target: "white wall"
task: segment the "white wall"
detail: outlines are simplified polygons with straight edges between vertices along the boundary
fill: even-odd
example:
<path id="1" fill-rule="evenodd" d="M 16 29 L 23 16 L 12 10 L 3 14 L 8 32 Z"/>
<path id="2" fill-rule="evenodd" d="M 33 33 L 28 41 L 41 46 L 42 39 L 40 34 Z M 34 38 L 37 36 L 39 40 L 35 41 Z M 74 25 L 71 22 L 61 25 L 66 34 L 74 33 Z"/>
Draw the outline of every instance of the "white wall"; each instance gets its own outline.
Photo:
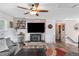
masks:
<path id="1" fill-rule="evenodd" d="M 66 21 L 65 25 L 66 23 L 66 28 L 65 26 L 66 30 L 66 35 L 70 37 L 76 42 L 78 42 L 78 36 L 79 32 L 74 29 L 74 25 L 78 23 L 79 23 L 79 22 L 76 21 L 76 20 L 72 20 L 70 21 Z M 78 46 L 78 44 L 75 44 L 66 39 L 66 42 L 69 43 L 74 44 L 72 45 Z"/>
<path id="2" fill-rule="evenodd" d="M 55 19 L 51 18 L 52 19 L 47 19 L 46 22 L 46 37 L 45 38 L 47 43 L 51 43 L 55 42 Z M 49 23 L 50 24 L 52 24 L 53 28 L 51 29 L 48 28 Z"/>
<path id="3" fill-rule="evenodd" d="M 76 46 L 77 48 L 78 46 L 78 44 L 72 43 L 70 40 L 66 39 L 67 36 L 69 36 L 73 41 L 78 42 L 78 39 L 79 31 L 77 31 L 74 29 L 74 25 L 78 23 L 79 23 L 79 20 L 76 20 L 76 18 L 71 19 L 61 20 L 60 22 L 65 24 L 65 38 L 65 42 Z"/>

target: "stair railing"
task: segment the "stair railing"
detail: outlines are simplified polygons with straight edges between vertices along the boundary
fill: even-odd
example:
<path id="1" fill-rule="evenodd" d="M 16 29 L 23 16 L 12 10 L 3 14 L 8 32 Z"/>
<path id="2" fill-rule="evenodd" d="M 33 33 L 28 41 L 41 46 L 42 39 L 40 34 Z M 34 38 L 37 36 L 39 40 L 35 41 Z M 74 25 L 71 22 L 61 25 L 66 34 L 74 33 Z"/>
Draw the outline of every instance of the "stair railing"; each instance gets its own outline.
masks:
<path id="1" fill-rule="evenodd" d="M 72 39 L 70 38 L 72 37 L 67 36 L 66 38 L 73 43 L 78 44 L 79 42 L 77 42 Z"/>

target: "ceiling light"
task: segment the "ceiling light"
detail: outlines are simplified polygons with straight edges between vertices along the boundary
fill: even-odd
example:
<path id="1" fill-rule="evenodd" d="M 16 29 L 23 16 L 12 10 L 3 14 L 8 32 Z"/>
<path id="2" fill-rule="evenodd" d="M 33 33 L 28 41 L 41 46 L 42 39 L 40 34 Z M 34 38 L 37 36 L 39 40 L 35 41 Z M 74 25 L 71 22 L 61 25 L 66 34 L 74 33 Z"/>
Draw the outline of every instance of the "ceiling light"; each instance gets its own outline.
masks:
<path id="1" fill-rule="evenodd" d="M 31 15 L 34 15 L 38 12 L 33 11 L 30 12 Z"/>
<path id="2" fill-rule="evenodd" d="M 32 10 L 36 10 L 38 8 L 34 7 L 33 8 Z"/>

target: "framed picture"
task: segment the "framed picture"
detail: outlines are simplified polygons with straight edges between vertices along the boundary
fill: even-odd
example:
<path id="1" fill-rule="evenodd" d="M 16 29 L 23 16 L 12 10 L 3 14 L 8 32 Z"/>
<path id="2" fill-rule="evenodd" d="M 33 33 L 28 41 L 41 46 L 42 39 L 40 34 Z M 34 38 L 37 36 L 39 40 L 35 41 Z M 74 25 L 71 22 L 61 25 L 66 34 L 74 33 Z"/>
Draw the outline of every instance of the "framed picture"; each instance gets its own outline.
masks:
<path id="1" fill-rule="evenodd" d="M 10 21 L 10 28 L 13 28 L 13 23 L 14 22 Z"/>
<path id="2" fill-rule="evenodd" d="M 74 25 L 74 28 L 75 30 L 79 30 L 79 23 L 78 23 Z"/>
<path id="3" fill-rule="evenodd" d="M 16 29 L 25 29 L 26 27 L 26 21 L 24 20 L 18 20 L 16 24 Z"/>
<path id="4" fill-rule="evenodd" d="M 52 29 L 53 25 L 52 27 L 52 24 L 49 24 L 48 27 L 50 29 Z"/>

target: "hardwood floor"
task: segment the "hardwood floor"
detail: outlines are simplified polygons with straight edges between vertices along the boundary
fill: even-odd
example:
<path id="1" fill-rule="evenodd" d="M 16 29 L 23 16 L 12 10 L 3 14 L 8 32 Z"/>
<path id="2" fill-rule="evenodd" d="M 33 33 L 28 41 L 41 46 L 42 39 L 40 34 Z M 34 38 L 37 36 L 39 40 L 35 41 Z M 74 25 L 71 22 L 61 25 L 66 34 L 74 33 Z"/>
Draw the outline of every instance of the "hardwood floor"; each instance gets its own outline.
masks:
<path id="1" fill-rule="evenodd" d="M 75 46 L 67 43 L 63 44 L 65 43 L 53 43 L 53 46 L 56 48 L 60 48 L 66 52 L 70 52 L 71 51 L 72 52 L 79 53 L 79 51 L 78 47 Z"/>
<path id="2" fill-rule="evenodd" d="M 74 55 L 78 56 L 79 52 L 78 46 L 77 48 L 76 46 L 66 43 L 52 43 L 50 44 L 46 44 L 47 47 L 45 48 L 51 48 L 53 52 L 52 55 L 52 56 L 56 56 L 56 50 L 54 49 L 59 48 L 65 52 L 67 53 L 65 54 L 69 55 L 67 56 Z M 23 48 L 27 48 L 25 45 Z M 75 53 L 77 54 L 74 54 Z"/>

